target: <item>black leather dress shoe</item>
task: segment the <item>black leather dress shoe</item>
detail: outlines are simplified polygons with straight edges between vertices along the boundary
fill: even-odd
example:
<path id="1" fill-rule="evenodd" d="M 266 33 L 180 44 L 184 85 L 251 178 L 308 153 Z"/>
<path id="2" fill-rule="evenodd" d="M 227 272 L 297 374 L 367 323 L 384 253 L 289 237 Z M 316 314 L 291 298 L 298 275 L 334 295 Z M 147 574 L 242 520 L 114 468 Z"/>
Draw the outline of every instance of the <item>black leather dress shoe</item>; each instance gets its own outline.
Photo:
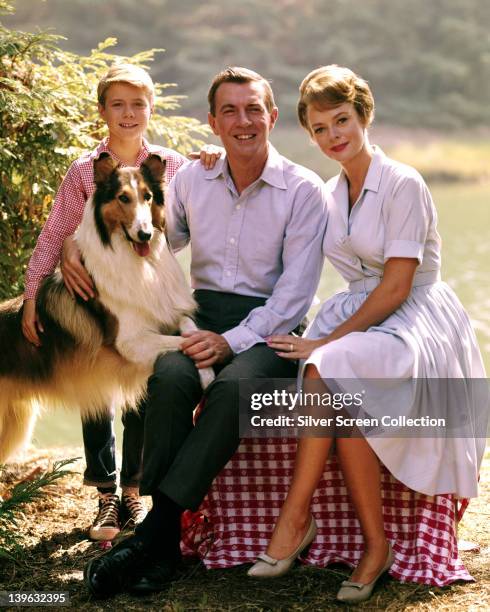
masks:
<path id="1" fill-rule="evenodd" d="M 161 591 L 167 589 L 175 576 L 178 564 L 178 560 L 166 560 L 152 561 L 150 560 L 138 570 L 138 576 L 135 581 L 131 583 L 128 589 L 131 593 L 142 595 Z"/>
<path id="2" fill-rule="evenodd" d="M 98 598 L 108 597 L 128 588 L 131 583 L 140 577 L 139 568 L 146 565 L 150 558 L 147 550 L 142 541 L 132 535 L 121 542 L 103 555 L 90 561 L 84 570 L 84 580 L 91 594 Z"/>

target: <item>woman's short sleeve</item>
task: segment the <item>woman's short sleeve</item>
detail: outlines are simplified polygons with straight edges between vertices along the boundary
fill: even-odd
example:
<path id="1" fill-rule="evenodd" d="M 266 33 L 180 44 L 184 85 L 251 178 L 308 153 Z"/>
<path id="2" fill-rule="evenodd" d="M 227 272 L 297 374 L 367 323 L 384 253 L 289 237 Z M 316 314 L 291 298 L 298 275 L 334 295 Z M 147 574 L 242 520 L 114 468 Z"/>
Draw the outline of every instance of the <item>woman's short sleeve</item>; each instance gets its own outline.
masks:
<path id="1" fill-rule="evenodd" d="M 421 264 L 423 259 L 424 249 L 431 219 L 432 201 L 429 191 L 421 176 L 414 171 L 413 174 L 401 176 L 395 180 L 391 196 L 388 200 L 385 224 L 384 262 L 393 257 L 414 258 Z"/>

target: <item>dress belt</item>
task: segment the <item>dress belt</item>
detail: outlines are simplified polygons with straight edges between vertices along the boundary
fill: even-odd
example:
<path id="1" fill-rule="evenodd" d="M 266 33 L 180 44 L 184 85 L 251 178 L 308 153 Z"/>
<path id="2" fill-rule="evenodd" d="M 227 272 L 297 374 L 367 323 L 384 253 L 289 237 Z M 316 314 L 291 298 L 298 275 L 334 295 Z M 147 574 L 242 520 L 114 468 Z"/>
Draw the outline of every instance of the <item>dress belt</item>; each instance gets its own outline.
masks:
<path id="1" fill-rule="evenodd" d="M 383 277 L 377 277 L 374 276 L 370 277 L 364 277 L 349 283 L 349 291 L 355 293 L 369 292 L 376 288 L 380 283 Z M 430 271 L 417 273 L 414 277 L 412 287 L 415 287 L 433 284 L 441 280 L 440 271 L 436 270 L 434 271 Z"/>

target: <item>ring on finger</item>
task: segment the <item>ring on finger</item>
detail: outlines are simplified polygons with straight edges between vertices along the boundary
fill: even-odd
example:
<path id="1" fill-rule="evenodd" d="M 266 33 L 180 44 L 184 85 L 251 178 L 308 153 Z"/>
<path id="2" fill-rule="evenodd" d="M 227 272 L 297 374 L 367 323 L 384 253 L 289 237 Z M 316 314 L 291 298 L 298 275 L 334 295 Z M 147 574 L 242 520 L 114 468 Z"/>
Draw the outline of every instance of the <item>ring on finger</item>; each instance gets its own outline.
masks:
<path id="1" fill-rule="evenodd" d="M 294 347 L 292 343 L 288 346 L 290 346 L 290 352 L 293 352 L 294 351 Z"/>

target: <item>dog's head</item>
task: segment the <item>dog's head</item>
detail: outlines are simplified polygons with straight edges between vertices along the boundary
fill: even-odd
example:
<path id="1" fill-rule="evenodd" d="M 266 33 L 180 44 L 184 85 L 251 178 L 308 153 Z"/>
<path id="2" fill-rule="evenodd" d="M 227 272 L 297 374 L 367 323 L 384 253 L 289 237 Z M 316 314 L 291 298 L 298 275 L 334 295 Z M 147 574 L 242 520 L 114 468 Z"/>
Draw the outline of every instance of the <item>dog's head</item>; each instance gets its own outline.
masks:
<path id="1" fill-rule="evenodd" d="M 155 229 L 164 231 L 164 186 L 165 162 L 157 155 L 151 154 L 139 169 L 130 167 L 122 168 L 104 151 L 94 162 L 94 179 L 96 187 L 93 198 L 94 212 L 97 230 L 103 244 L 110 246 L 112 234 L 120 231 L 133 246 L 136 253 L 141 256 L 149 255 L 150 249 L 149 244 Z"/>

